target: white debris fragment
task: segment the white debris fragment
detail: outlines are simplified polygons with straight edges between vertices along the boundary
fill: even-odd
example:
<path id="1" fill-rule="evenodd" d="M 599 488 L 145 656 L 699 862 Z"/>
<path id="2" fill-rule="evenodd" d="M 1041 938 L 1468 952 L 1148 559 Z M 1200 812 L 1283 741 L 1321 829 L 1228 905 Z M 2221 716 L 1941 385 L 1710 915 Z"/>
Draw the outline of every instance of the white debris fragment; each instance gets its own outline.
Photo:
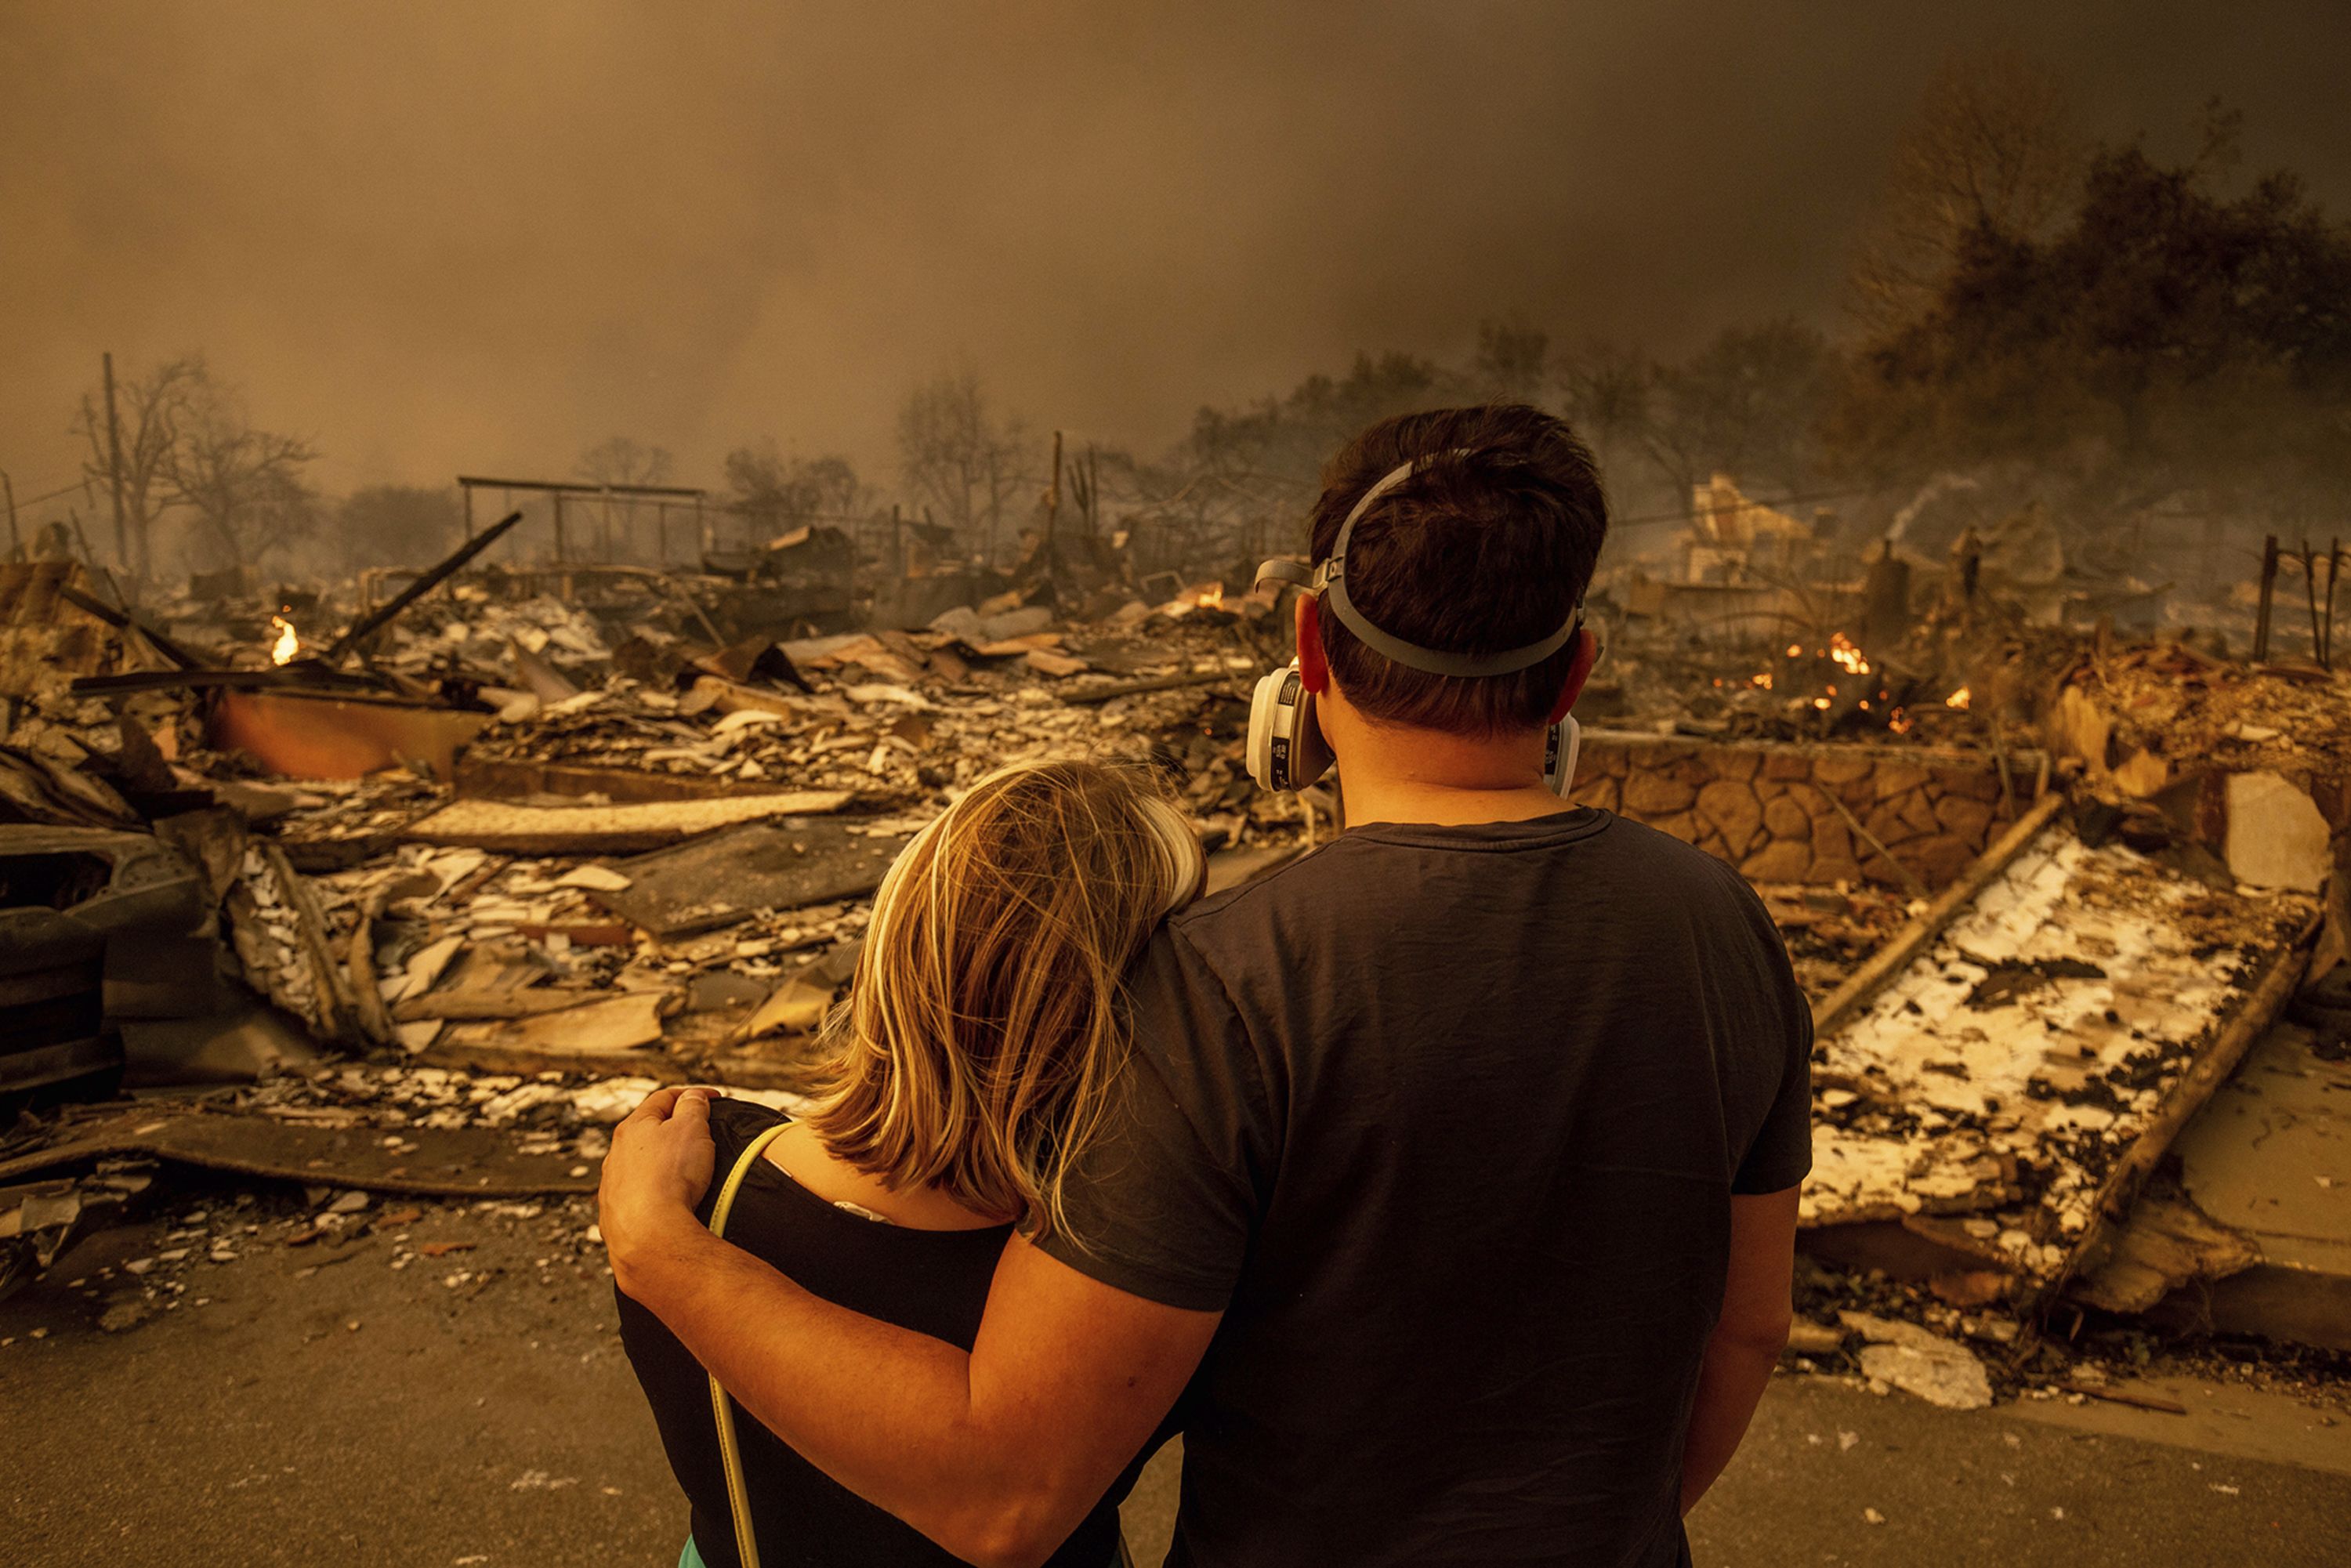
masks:
<path id="1" fill-rule="evenodd" d="M 1841 1321 L 1869 1342 L 1860 1353 L 1859 1361 L 1864 1374 L 1947 1409 L 1987 1408 L 1993 1400 L 1989 1379 L 1980 1362 L 1963 1346 L 1914 1324 L 1849 1311 L 1839 1313 Z"/>

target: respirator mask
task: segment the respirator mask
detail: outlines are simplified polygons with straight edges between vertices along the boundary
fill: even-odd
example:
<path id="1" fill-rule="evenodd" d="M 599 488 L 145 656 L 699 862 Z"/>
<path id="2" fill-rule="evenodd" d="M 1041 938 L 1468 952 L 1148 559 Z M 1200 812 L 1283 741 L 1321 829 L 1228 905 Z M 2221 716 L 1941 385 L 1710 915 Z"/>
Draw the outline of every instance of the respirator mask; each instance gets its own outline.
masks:
<path id="1" fill-rule="evenodd" d="M 1580 599 L 1562 626 L 1538 642 L 1492 654 L 1476 655 L 1431 649 L 1404 641 L 1378 628 L 1352 603 L 1345 584 L 1345 561 L 1354 526 L 1374 502 L 1411 477 L 1423 459 L 1414 459 L 1390 472 L 1367 490 L 1346 516 L 1328 559 L 1313 569 L 1291 560 L 1268 560 L 1257 570 L 1256 585 L 1272 581 L 1292 585 L 1317 598 L 1322 607 L 1374 652 L 1407 668 L 1442 676 L 1483 677 L 1511 674 L 1540 663 L 1568 643 L 1584 625 L 1584 610 Z M 1247 756 L 1249 774 L 1261 788 L 1280 791 L 1302 790 L 1320 779 L 1334 760 L 1315 718 L 1313 695 L 1306 690 L 1296 659 L 1259 679 L 1253 693 Z M 1573 786 L 1581 730 L 1571 714 L 1548 727 L 1543 770 L 1544 785 L 1563 799 Z M 1473 455 L 1463 450 L 1445 455 Z"/>

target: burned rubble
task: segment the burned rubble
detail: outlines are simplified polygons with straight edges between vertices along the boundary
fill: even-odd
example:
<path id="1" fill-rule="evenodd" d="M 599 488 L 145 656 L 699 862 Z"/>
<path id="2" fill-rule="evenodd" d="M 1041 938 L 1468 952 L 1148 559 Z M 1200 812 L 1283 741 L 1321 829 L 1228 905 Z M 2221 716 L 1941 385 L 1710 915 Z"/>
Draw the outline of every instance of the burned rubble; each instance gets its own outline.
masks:
<path id="1" fill-rule="evenodd" d="M 1304 853 L 1344 821 L 1338 789 L 1266 795 L 1241 766 L 1250 682 L 1284 655 L 1288 605 L 1233 580 L 980 581 L 915 626 L 833 610 L 758 623 L 796 580 L 758 560 L 740 573 L 461 569 L 417 572 L 230 602 L 183 595 L 131 609 L 68 562 L 0 567 L 9 727 L 0 757 L 0 849 L 10 932 L 42 930 L 43 1043 L 0 1057 L 15 1127 L 0 1133 L 0 1291 L 45 1270 L 72 1237 L 183 1179 L 274 1184 L 266 1218 L 232 1202 L 193 1210 L 146 1269 L 91 1285 L 114 1327 L 174 1305 L 202 1259 L 247 1244 L 317 1248 L 321 1265 L 371 1237 L 392 1269 L 444 1262 L 401 1239 L 421 1204 L 540 1228 L 572 1265 L 593 1256 L 588 1200 L 611 1123 L 657 1083 L 707 1081 L 789 1107 L 856 962 L 869 895 L 906 839 L 979 774 L 1021 756 L 1075 748 L 1160 768 L 1199 823 L 1221 888 Z M 1587 711 L 1577 800 L 1672 833 L 1737 867 L 1760 892 L 1815 1004 L 1815 1147 L 1792 1363 L 1965 1407 L 2013 1393 L 2094 1398 L 2102 1328 L 2227 1270 L 2215 1245 L 2122 1288 L 2174 1193 L 2168 1148 L 2300 984 L 2339 963 L 2346 936 L 2335 852 L 2351 818 L 2351 693 L 2316 665 L 2246 665 L 2171 641 L 1925 617 L 1879 629 L 1696 639 L 1668 618 L 1673 593 L 1635 575 L 1598 596 L 1613 644 Z"/>

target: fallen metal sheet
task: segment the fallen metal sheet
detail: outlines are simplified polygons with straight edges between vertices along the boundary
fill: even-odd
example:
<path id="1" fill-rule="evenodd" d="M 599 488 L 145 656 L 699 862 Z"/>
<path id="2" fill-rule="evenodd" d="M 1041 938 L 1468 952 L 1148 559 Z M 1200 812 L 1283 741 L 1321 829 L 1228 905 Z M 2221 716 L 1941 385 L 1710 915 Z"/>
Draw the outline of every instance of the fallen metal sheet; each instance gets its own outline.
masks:
<path id="1" fill-rule="evenodd" d="M 648 851 L 747 821 L 830 813 L 853 799 L 848 791 L 807 791 L 597 807 L 537 807 L 479 800 L 459 800 L 410 824 L 400 836 L 408 841 L 525 854 L 597 854 Z"/>
<path id="2" fill-rule="evenodd" d="M 629 879 L 625 889 L 590 889 L 590 899 L 655 936 L 668 938 L 725 927 L 765 911 L 797 907 L 872 893 L 907 840 L 904 836 L 870 837 L 838 821 L 788 820 L 735 829 L 623 862 L 613 869 Z"/>
<path id="3" fill-rule="evenodd" d="M 243 691 L 224 688 L 215 698 L 207 727 L 209 744 L 222 750 L 243 749 L 267 770 L 288 778 L 355 779 L 390 767 L 422 764 L 442 779 L 452 775 L 455 756 L 494 716 L 396 701 L 326 697 L 285 691 Z"/>
<path id="4" fill-rule="evenodd" d="M 482 1127 L 442 1129 L 413 1125 L 402 1129 L 405 1153 L 384 1146 L 382 1128 L 367 1125 L 335 1127 L 287 1122 L 260 1114 L 140 1106 L 106 1120 L 78 1125 L 60 1142 L 0 1161 L 0 1183 L 14 1182 L 77 1163 L 117 1155 L 141 1154 L 186 1165 L 308 1185 L 332 1185 L 376 1191 L 464 1197 L 512 1197 L 591 1192 L 597 1185 L 599 1160 L 571 1152 L 530 1155 L 517 1151 L 511 1131 Z M 569 1172 L 584 1163 L 589 1174 L 576 1177 Z"/>
<path id="5" fill-rule="evenodd" d="M 2290 955 L 2314 904 L 2304 897 L 2221 893 L 2118 845 L 2090 850 L 2061 822 L 2050 824 L 1841 1025 L 1823 1034 L 1814 1056 L 1814 1166 L 1802 1196 L 1802 1223 L 1815 1228 L 1918 1214 L 1950 1217 L 2022 1282 L 2043 1287 L 2061 1277 L 2097 1216 L 2103 1183 L 2163 1121 L 2168 1102 Z M 1986 988 L 1988 978 L 2030 971 L 2033 983 Z"/>

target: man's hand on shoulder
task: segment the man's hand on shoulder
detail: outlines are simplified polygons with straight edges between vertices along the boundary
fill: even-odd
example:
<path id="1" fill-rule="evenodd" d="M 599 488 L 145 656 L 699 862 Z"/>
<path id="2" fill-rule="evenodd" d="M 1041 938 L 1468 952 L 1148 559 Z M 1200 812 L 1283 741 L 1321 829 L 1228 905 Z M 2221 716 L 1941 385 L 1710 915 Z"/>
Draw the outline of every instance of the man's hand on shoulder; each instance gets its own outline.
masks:
<path id="1" fill-rule="evenodd" d="M 632 1283 L 643 1261 L 691 1233 L 698 1237 L 704 1228 L 694 1212 L 714 1176 L 715 1146 L 709 1129 L 709 1091 L 671 1088 L 656 1091 L 616 1127 L 602 1169 L 599 1191 L 599 1225 L 617 1283 L 625 1293 L 639 1295 Z"/>

